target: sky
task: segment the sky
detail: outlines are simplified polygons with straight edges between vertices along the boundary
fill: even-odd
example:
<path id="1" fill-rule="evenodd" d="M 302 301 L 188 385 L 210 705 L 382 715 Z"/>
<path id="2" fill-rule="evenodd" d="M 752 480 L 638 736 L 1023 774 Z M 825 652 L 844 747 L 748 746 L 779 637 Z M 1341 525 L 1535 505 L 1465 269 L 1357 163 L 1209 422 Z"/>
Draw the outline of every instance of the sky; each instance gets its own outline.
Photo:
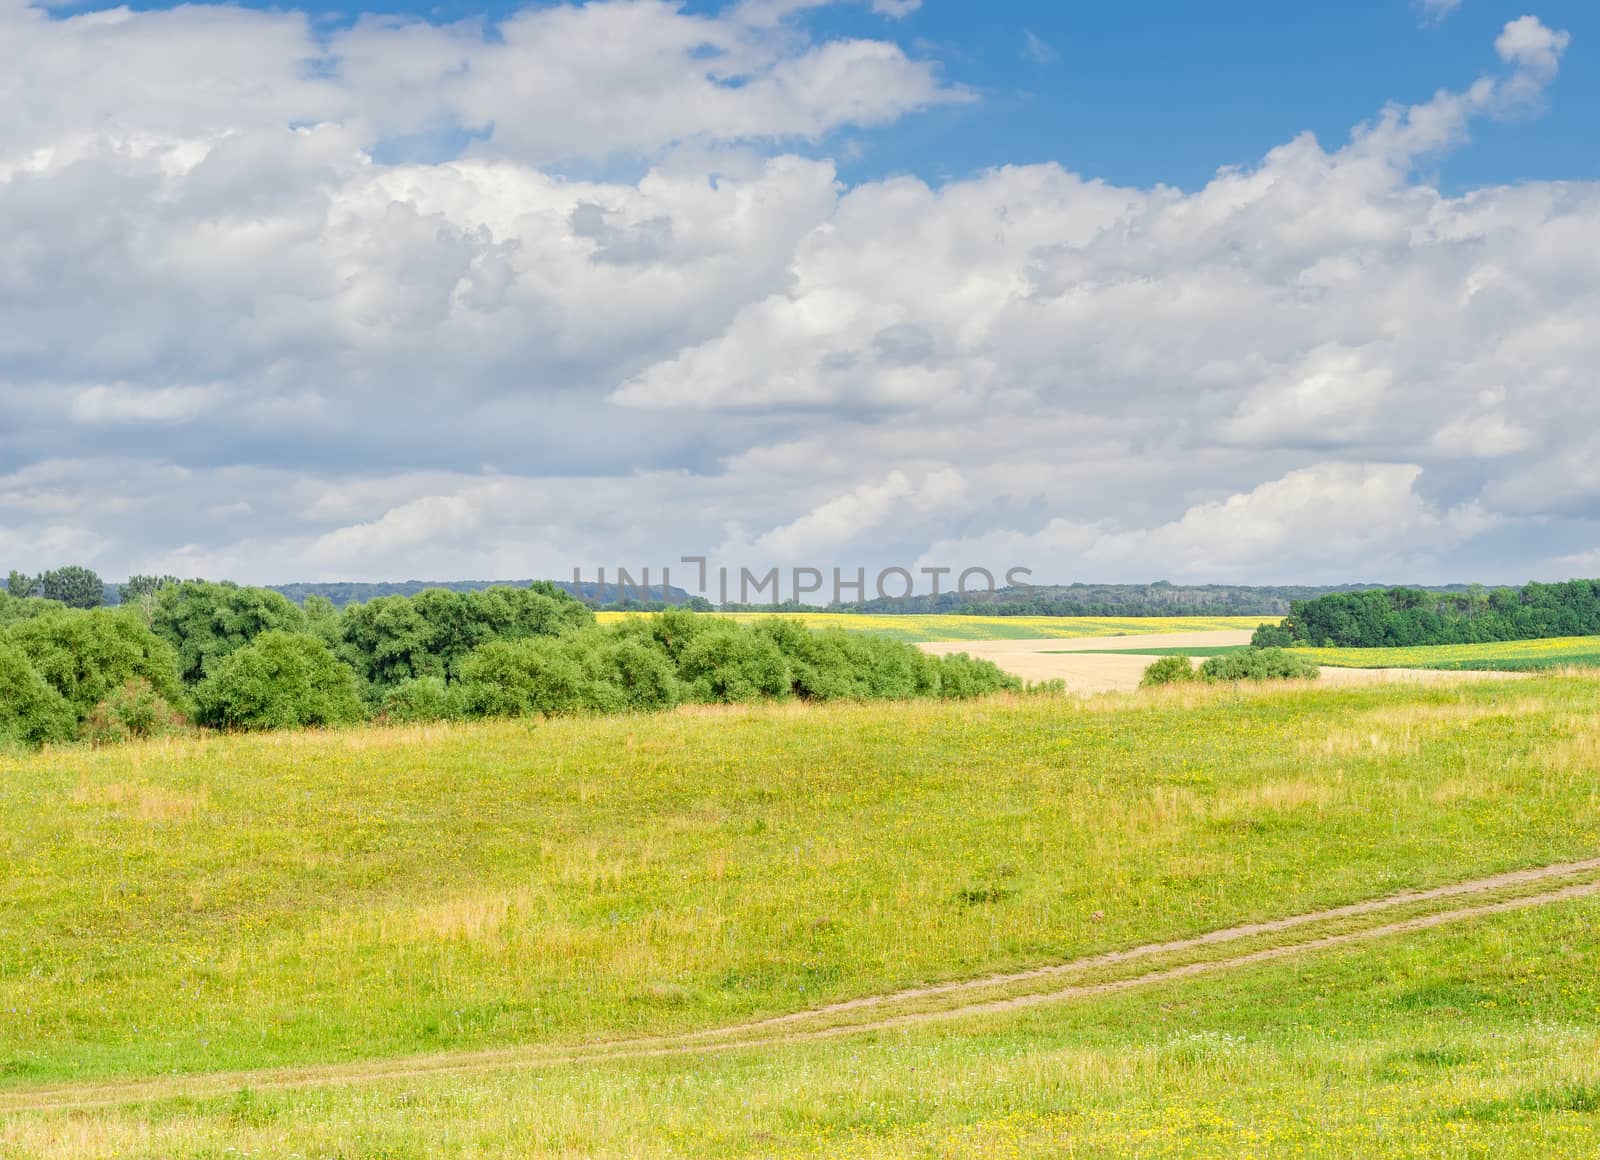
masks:
<path id="1" fill-rule="evenodd" d="M 1600 7 L 1587 0 L 1369 0 L 1343 5 L 795 0 L 395 6 L 369 10 L 208 5 L 40 6 L 0 0 L 0 571 L 85 563 L 111 579 L 145 571 L 255 582 L 529 577 L 673 565 L 675 583 L 694 578 L 686 555 L 736 569 L 1029 568 L 1034 582 L 1509 582 L 1600 574 L 1600 157 Z"/>

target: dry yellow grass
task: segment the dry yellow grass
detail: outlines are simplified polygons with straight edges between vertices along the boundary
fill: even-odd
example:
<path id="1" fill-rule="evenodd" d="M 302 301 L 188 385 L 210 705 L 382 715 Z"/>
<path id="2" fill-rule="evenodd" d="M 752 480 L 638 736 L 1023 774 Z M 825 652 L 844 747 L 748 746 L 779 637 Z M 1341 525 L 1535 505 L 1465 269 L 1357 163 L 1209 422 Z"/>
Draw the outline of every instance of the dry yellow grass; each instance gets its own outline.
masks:
<path id="1" fill-rule="evenodd" d="M 205 810 L 209 804 L 208 789 L 203 785 L 196 791 L 190 792 L 152 784 L 117 782 L 96 785 L 85 780 L 79 782 L 70 799 L 74 805 L 112 808 L 123 815 L 146 821 L 186 821 Z"/>

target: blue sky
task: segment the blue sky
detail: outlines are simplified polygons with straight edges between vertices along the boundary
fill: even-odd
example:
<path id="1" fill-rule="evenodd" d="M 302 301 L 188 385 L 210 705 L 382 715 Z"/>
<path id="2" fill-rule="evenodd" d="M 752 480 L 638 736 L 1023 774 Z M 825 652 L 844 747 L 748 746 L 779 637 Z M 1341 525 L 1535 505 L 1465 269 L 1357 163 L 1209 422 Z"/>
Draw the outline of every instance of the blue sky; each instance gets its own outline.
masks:
<path id="1" fill-rule="evenodd" d="M 570 575 L 573 566 L 656 567 L 696 554 L 736 567 L 1030 566 L 1042 581 L 1526 581 L 1600 571 L 1600 156 L 1591 139 L 1600 97 L 1600 6 L 1589 0 L 1367 0 L 1361 3 L 961 3 L 945 0 L 744 0 L 740 6 L 609 0 L 525 9 L 43 8 L 0 0 L 0 254 L 0 565 L 196 575 L 257 581 Z"/>
<path id="2" fill-rule="evenodd" d="M 1307 129 L 1331 147 L 1387 101 L 1418 104 L 1439 88 L 1463 84 L 1493 63 L 1492 41 L 1503 24 L 1531 10 L 1526 1 L 1469 0 L 1443 20 L 1430 20 L 1406 2 L 1293 3 L 1280 0 L 1230 0 L 1226 3 L 1001 0 L 983 4 L 931 1 L 906 19 L 903 34 L 928 41 L 952 78 L 982 91 L 981 106 L 936 112 L 875 144 L 870 167 L 908 169 L 934 176 L 1011 162 L 1056 160 L 1082 173 L 1130 184 L 1171 183 L 1190 190 L 1208 180 L 1220 162 L 1254 164 L 1266 150 Z M 1574 34 L 1563 75 L 1551 89 L 1549 114 L 1535 122 L 1477 127 L 1475 144 L 1440 164 L 1441 180 L 1456 187 L 1525 180 L 1600 177 L 1594 118 L 1600 111 L 1600 5 L 1584 0 L 1557 0 L 1536 5 L 1541 20 Z M 1029 32 L 1048 48 L 1042 61 L 1025 52 Z"/>
<path id="3" fill-rule="evenodd" d="M 912 54 L 940 61 L 946 80 L 973 88 L 979 102 L 928 111 L 883 130 L 853 131 L 847 136 L 860 150 L 827 143 L 850 181 L 905 171 L 938 181 L 998 165 L 1052 161 L 1116 183 L 1197 188 L 1222 164 L 1253 164 L 1269 149 L 1308 129 L 1332 147 L 1386 102 L 1419 103 L 1441 87 L 1459 86 L 1494 63 L 1492 40 L 1505 23 L 1529 12 L 1574 36 L 1562 75 L 1552 87 L 1545 116 L 1477 126 L 1473 146 L 1441 159 L 1435 171 L 1444 189 L 1527 180 L 1592 180 L 1600 176 L 1595 120 L 1600 104 L 1600 9 L 1592 0 L 1466 0 L 1444 16 L 1432 16 L 1418 0 L 1355 0 L 1339 4 L 1244 0 L 1215 4 L 1168 0 L 1131 4 L 1103 0 L 924 0 L 920 8 L 895 21 L 850 4 L 822 7 L 804 16 L 818 36 L 893 37 Z M 499 3 L 391 3 L 359 9 L 431 21 L 498 20 L 526 5 Z M 345 6 L 257 4 L 261 8 L 299 7 L 329 26 L 347 22 L 357 11 Z M 729 6 L 712 0 L 690 0 L 684 10 L 714 15 Z M 74 5 L 57 11 L 76 12 L 101 5 Z M 134 8 L 177 7 L 140 2 Z"/>

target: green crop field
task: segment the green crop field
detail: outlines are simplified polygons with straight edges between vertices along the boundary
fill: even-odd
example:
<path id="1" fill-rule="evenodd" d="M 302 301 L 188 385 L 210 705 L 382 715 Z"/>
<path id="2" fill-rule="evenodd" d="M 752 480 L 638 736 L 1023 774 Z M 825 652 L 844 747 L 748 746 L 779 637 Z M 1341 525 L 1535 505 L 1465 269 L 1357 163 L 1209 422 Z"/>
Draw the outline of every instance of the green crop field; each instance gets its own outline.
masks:
<path id="1" fill-rule="evenodd" d="M 1600 1118 L 1599 864 L 1437 896 L 986 983 L 983 978 L 1600 854 L 1600 678 L 1562 676 L 1446 687 L 1184 688 L 1110 697 L 682 710 L 668 715 L 191 738 L 7 757 L 0 796 L 0 1156 L 1028 1155 L 1043 1152 L 1142 1155 L 1351 1154 L 1593 1155 Z M 965 979 L 969 985 L 819 1012 L 820 1006 Z"/>
<path id="2" fill-rule="evenodd" d="M 945 642 L 1051 638 L 1074 639 L 1198 631 L 1234 630 L 1252 631 L 1270 617 L 1120 617 L 980 616 L 940 614 L 760 613 L 712 613 L 747 624 L 777 616 L 798 620 L 813 628 L 833 627 L 884 635 L 910 642 Z M 597 620 L 603 624 L 647 613 L 597 612 Z"/>
<path id="3" fill-rule="evenodd" d="M 1319 648 L 1291 650 L 1321 665 L 1348 668 L 1411 668 L 1517 672 L 1575 667 L 1600 668 L 1600 637 L 1568 637 L 1489 643 L 1398 648 Z M 1154 647 L 1150 648 L 1115 648 L 1074 650 L 1074 655 L 1129 655 L 1210 657 L 1240 650 L 1243 646 Z"/>
<path id="4" fill-rule="evenodd" d="M 1566 667 L 1600 667 L 1600 637 L 1564 637 L 1475 644 L 1428 646 L 1405 648 L 1324 648 L 1296 650 L 1321 665 L 1362 668 L 1391 668 L 1395 667 L 1511 671 L 1530 671 Z"/>
<path id="5" fill-rule="evenodd" d="M 1508 640 L 1472 645 L 1426 645 L 1415 648 L 1295 648 L 1294 653 L 1338 669 L 1470 669 L 1482 672 L 1530 672 L 1567 667 L 1600 668 L 1600 637 L 1552 637 L 1539 640 Z M 1237 652 L 1243 645 L 1208 645 L 1191 648 L 1087 648 L 1073 651 L 1079 656 L 1103 654 L 1118 656 L 1189 656 L 1196 659 Z"/>

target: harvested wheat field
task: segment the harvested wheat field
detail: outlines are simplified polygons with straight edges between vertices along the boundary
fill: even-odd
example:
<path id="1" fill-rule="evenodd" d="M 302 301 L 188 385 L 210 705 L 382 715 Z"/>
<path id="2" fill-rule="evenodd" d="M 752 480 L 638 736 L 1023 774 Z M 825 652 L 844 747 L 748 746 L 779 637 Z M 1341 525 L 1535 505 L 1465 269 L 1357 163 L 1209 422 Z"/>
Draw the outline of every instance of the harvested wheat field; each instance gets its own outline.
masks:
<path id="1" fill-rule="evenodd" d="M 1221 650 L 1249 645 L 1251 632 L 1235 629 L 1205 631 L 1171 632 L 1098 638 L 946 641 L 921 643 L 918 647 L 935 656 L 961 652 L 992 662 L 1004 670 L 1031 682 L 1062 680 L 1069 692 L 1087 694 L 1137 689 L 1146 666 L 1169 650 Z M 1321 680 L 1342 686 L 1410 682 L 1443 683 L 1515 676 L 1505 672 L 1398 667 L 1394 668 L 1352 668 L 1323 665 Z"/>

